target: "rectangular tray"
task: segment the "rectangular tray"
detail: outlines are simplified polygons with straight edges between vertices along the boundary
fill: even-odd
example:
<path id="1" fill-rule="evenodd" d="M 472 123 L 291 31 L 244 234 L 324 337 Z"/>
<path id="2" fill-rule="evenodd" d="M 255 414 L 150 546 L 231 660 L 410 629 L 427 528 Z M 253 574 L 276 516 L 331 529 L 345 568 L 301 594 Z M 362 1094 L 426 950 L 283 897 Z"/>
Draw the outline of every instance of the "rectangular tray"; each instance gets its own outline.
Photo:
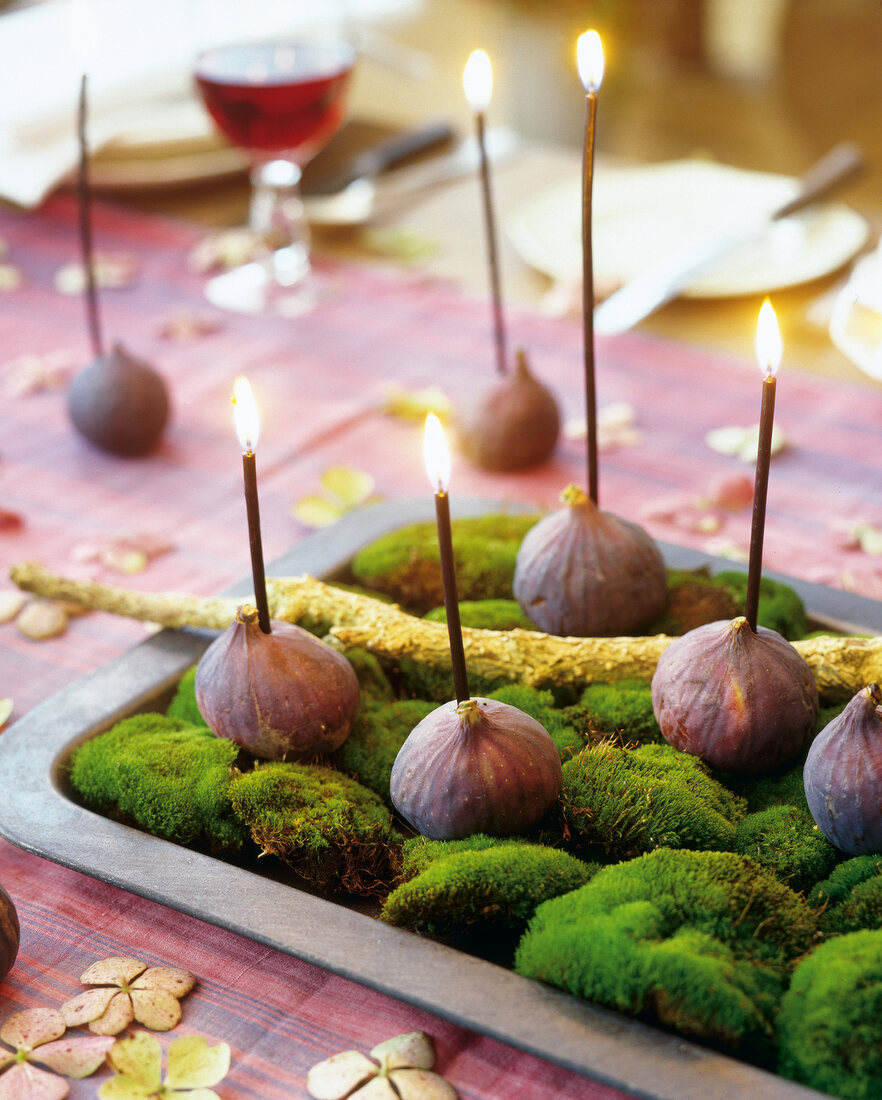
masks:
<path id="1" fill-rule="evenodd" d="M 31 711 L 0 736 L 0 774 L 15 777 L 0 801 L 0 835 L 25 850 L 274 947 L 647 1100 L 772 1100 L 809 1100 L 819 1094 L 734 1059 L 588 1003 L 489 963 L 247 870 L 151 836 L 88 811 L 67 797 L 59 767 L 74 747 L 128 715 L 164 704 L 183 672 L 197 660 L 215 635 L 208 631 L 166 629 Z M 358 549 L 381 534 L 408 523 L 435 518 L 432 500 L 389 502 L 351 513 L 332 528 L 316 533 L 269 567 L 270 576 L 340 574 Z M 882 604 L 782 577 L 800 592 L 813 618 L 831 626 L 859 625 L 861 629 L 882 632 Z M 660 543 L 670 566 L 731 569 L 733 563 Z M 498 502 L 463 500 L 454 507 L 455 516 L 489 514 L 509 507 Z M 250 584 L 244 581 L 229 594 L 248 594 Z"/>

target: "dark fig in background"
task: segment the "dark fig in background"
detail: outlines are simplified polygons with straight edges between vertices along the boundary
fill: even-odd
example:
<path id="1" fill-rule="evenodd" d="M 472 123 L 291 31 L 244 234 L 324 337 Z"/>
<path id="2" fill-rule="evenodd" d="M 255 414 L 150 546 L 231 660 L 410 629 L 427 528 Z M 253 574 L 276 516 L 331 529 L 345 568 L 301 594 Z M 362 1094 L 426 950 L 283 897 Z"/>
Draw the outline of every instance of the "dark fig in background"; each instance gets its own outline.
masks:
<path id="1" fill-rule="evenodd" d="M 211 644 L 198 665 L 195 681 L 197 706 L 213 733 L 232 740 L 257 757 L 276 760 L 302 760 L 332 752 L 344 742 L 350 731 L 359 707 L 359 686 L 354 670 L 345 657 L 313 635 L 294 624 L 272 620 L 270 635 L 260 631 L 257 608 L 247 604 L 238 609 L 235 622 Z"/>
<path id="2" fill-rule="evenodd" d="M 394 807 L 418 832 L 431 839 L 457 839 L 480 832 L 495 836 L 515 835 L 536 826 L 554 805 L 561 790 L 561 764 L 558 750 L 545 728 L 518 708 L 495 700 L 473 698 L 460 703 L 449 701 L 430 713 L 412 731 L 398 753 L 391 773 L 390 792 Z"/>
<path id="3" fill-rule="evenodd" d="M 459 446 L 464 455 L 477 466 L 490 471 L 507 472 L 524 469 L 544 463 L 554 451 L 560 431 L 560 418 L 557 404 L 550 390 L 531 374 L 524 351 L 518 350 L 515 371 L 497 378 L 489 387 L 480 391 L 457 411 L 457 431 Z"/>
<path id="4" fill-rule="evenodd" d="M 609 512 L 601 511 L 580 488 L 571 484 L 562 495 L 565 507 L 546 516 L 527 533 L 518 552 L 513 584 L 515 598 L 530 621 L 549 634 L 580 636 L 605 636 L 637 633 L 660 615 L 665 605 L 667 590 L 667 570 L 655 542 L 644 529 Z"/>
<path id="5" fill-rule="evenodd" d="M 852 855 L 882 853 L 882 688 L 874 683 L 861 689 L 840 714 L 821 731 L 811 745 L 804 768 L 804 785 L 808 806 L 818 828 L 835 847 Z"/>
<path id="6" fill-rule="evenodd" d="M 80 434 L 98 448 L 118 455 L 132 457 L 148 454 L 158 445 L 169 414 L 169 399 L 164 381 L 152 366 L 131 355 L 117 342 L 110 355 L 100 356 L 73 378 L 68 391 L 68 408 L 71 419 Z"/>
<path id="7" fill-rule="evenodd" d="M 664 737 L 675 748 L 699 757 L 713 768 L 750 775 L 770 771 L 793 759 L 810 743 L 818 711 L 818 695 L 812 671 L 792 645 L 776 632 L 759 626 L 755 634 L 744 616 L 728 621 L 717 621 L 694 629 L 673 642 L 661 655 L 651 685 L 654 714 Z"/>

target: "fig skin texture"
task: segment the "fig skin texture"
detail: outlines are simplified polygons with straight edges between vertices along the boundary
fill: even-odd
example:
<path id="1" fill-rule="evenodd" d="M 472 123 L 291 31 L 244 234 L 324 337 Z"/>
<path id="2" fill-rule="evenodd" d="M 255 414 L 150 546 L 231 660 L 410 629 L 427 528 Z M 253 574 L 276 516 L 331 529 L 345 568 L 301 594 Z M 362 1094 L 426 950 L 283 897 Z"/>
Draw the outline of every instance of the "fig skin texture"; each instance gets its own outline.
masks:
<path id="1" fill-rule="evenodd" d="M 115 343 L 111 355 L 99 357 L 74 377 L 68 391 L 68 411 L 74 425 L 81 435 L 98 448 L 117 455 L 132 457 L 144 455 L 155 449 L 159 442 L 169 415 L 169 399 L 164 381 L 151 365 L 130 355 L 120 344 Z"/>
<path id="2" fill-rule="evenodd" d="M 559 752 L 547 731 L 537 721 L 514 706 L 480 697 L 461 702 L 451 701 L 434 710 L 416 726 L 398 752 L 391 774 L 390 793 L 394 807 L 419 833 L 430 839 L 459 839 L 479 832 L 501 837 L 525 832 L 540 822 L 557 801 L 562 782 Z"/>
<path id="3" fill-rule="evenodd" d="M 17 956 L 20 942 L 20 928 L 18 916 L 15 906 L 11 898 L 0 884 L 0 982 L 11 969 Z"/>
<path id="4" fill-rule="evenodd" d="M 818 694 L 812 671 L 795 649 L 779 633 L 760 626 L 754 634 L 744 616 L 703 625 L 675 640 L 661 655 L 651 685 L 654 714 L 665 739 L 677 749 L 697 756 L 716 769 L 746 774 L 768 772 L 793 759 L 808 745 L 813 733 L 818 710 Z"/>
<path id="5" fill-rule="evenodd" d="M 544 632 L 566 636 L 610 636 L 638 633 L 663 612 L 667 593 L 667 572 L 661 553 L 649 534 L 638 525 L 599 509 L 579 486 L 570 485 L 562 495 L 565 507 L 544 517 L 525 535 L 517 556 L 513 585 L 515 598 L 528 618 Z"/>
<path id="6" fill-rule="evenodd" d="M 346 658 L 306 630 L 286 622 L 272 620 L 270 635 L 259 630 L 257 609 L 246 604 L 238 609 L 235 622 L 209 646 L 198 666 L 195 681 L 196 703 L 209 728 L 218 736 L 231 739 L 253 755 L 264 759 L 299 761 L 332 752 L 346 740 L 359 708 L 359 688 L 356 674 Z"/>
<path id="7" fill-rule="evenodd" d="M 460 450 L 474 464 L 484 469 L 499 472 L 517 471 L 539 465 L 547 461 L 555 449 L 560 432 L 560 415 L 556 401 L 550 390 L 531 374 L 524 351 L 518 350 L 515 371 L 498 378 L 458 410 L 456 427 Z"/>
<path id="8" fill-rule="evenodd" d="M 882 689 L 874 683 L 861 689 L 840 714 L 819 733 L 810 747 L 804 768 L 804 786 L 809 809 L 819 830 L 837 848 L 852 855 L 882 853 Z"/>

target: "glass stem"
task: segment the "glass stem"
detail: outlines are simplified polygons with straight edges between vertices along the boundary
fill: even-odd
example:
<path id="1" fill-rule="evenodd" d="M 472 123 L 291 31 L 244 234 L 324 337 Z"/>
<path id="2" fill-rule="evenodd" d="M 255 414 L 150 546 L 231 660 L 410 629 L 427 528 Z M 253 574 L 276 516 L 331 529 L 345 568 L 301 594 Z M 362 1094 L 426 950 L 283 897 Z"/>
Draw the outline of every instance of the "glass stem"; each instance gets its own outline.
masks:
<path id="1" fill-rule="evenodd" d="M 299 182 L 302 174 L 299 165 L 285 159 L 274 159 L 256 165 L 251 172 L 252 192 L 249 221 L 251 230 L 261 250 L 260 261 L 267 269 L 267 273 L 272 282 L 282 286 L 292 286 L 306 278 L 310 271 L 309 251 L 310 247 L 309 229 L 299 191 Z"/>

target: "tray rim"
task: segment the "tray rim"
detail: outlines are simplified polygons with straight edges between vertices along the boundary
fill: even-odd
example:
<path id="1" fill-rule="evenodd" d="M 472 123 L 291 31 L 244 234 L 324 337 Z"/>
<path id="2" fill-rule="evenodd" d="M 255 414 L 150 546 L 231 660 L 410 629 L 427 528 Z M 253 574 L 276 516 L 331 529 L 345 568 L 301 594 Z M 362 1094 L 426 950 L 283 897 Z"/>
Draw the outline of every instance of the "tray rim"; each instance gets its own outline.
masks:
<path id="1" fill-rule="evenodd" d="M 0 770 L 17 778 L 0 805 L 0 835 L 24 850 L 260 942 L 646 1100 L 698 1100 L 706 1096 L 712 1079 L 715 1100 L 738 1100 L 747 1094 L 761 1100 L 808 1100 L 821 1094 L 746 1063 L 576 998 L 505 969 L 240 868 L 106 819 L 69 800 L 57 782 L 57 763 L 77 743 L 96 734 L 167 691 L 210 643 L 214 631 L 161 631 L 33 709 L 0 736 Z M 332 527 L 309 536 L 267 568 L 274 575 L 305 573 L 327 577 L 347 564 L 357 549 L 386 531 L 434 516 L 432 500 L 384 501 L 349 514 Z M 840 623 L 882 624 L 882 604 L 780 576 L 800 592 L 809 607 Z M 684 569 L 706 564 L 714 571 L 733 568 L 733 562 L 660 542 L 667 563 Z M 453 504 L 454 517 L 533 510 L 523 505 L 465 498 Z M 232 595 L 249 592 L 247 579 L 229 590 Z M 394 974 L 384 960 L 395 958 Z"/>

